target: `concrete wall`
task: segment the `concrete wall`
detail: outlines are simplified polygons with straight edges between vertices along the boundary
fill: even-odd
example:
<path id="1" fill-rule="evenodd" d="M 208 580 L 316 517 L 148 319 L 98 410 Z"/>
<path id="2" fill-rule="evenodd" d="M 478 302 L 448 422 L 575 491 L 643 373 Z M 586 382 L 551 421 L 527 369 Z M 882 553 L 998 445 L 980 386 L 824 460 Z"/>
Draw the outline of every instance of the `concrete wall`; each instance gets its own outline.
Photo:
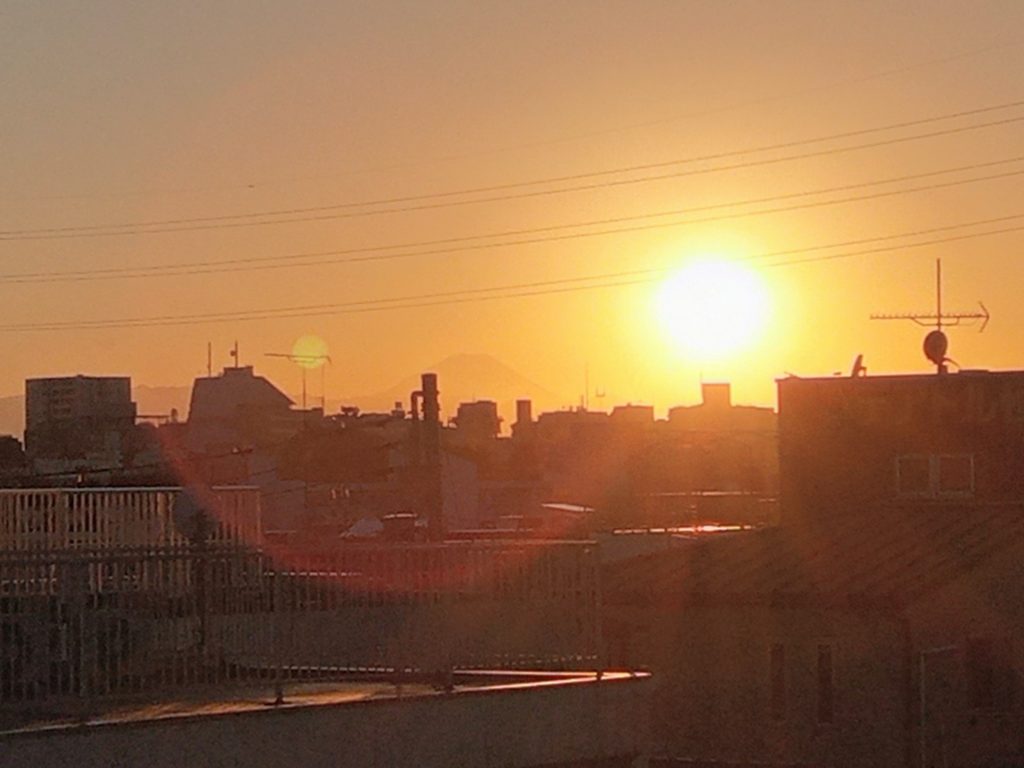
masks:
<path id="1" fill-rule="evenodd" d="M 904 764 L 907 739 L 905 665 L 900 624 L 892 618 L 868 613 L 748 605 L 640 607 L 625 613 L 616 605 L 618 626 L 636 628 L 624 638 L 617 638 L 611 626 L 606 627 L 610 663 L 634 665 L 651 670 L 654 683 L 651 721 L 653 754 L 685 759 L 729 762 L 859 766 L 891 766 Z M 834 716 L 831 723 L 818 722 L 818 648 L 819 644 L 832 648 Z M 772 715 L 770 649 L 775 643 L 785 647 L 785 707 L 779 718 Z"/>
<path id="2" fill-rule="evenodd" d="M 372 768 L 387 766 L 416 766 L 427 768 L 585 764 L 619 757 L 627 765 L 634 755 L 645 753 L 647 742 L 646 713 L 649 678 L 621 676 L 613 679 L 504 686 L 403 699 L 376 700 L 323 706 L 290 707 L 142 722 L 81 726 L 48 731 L 0 736 L 0 765 L 7 768 L 74 765 L 78 768 L 241 766 L 248 768 Z"/>
<path id="3" fill-rule="evenodd" d="M 986 564 L 925 598 L 908 610 L 914 640 L 914 705 L 913 730 L 915 764 L 921 765 L 920 755 L 923 748 L 926 766 L 1024 765 L 1024 622 L 1024 560 L 1018 547 L 1009 547 Z M 992 642 L 995 654 L 991 681 L 996 698 L 988 707 L 971 700 L 970 642 L 982 639 Z M 925 651 L 925 713 L 920 712 L 921 651 Z M 923 714 L 925 729 L 923 745 L 920 728 Z"/>
<path id="4" fill-rule="evenodd" d="M 899 456 L 916 455 L 967 454 L 974 457 L 974 491 L 962 496 L 977 502 L 1016 502 L 1024 496 L 1024 398 L 1024 371 L 937 376 L 873 376 L 865 378 L 784 379 L 779 382 L 779 441 L 783 522 L 791 524 L 813 523 L 828 519 L 848 528 L 853 520 L 876 526 L 886 511 L 880 504 L 898 498 L 896 461 Z M 931 490 L 922 497 L 933 500 L 938 496 Z"/>

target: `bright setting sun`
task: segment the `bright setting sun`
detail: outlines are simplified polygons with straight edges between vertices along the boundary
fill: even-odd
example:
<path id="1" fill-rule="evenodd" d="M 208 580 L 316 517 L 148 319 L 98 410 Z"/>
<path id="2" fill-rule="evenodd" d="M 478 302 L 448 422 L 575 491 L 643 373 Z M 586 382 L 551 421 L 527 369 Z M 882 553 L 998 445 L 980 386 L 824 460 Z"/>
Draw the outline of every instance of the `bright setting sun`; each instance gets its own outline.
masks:
<path id="1" fill-rule="evenodd" d="M 706 259 L 691 262 L 665 280 L 658 289 L 656 299 L 657 314 L 662 328 L 684 356 L 700 360 L 720 359 L 738 352 L 757 340 L 768 318 L 770 305 L 767 289 L 757 273 L 733 261 Z"/>

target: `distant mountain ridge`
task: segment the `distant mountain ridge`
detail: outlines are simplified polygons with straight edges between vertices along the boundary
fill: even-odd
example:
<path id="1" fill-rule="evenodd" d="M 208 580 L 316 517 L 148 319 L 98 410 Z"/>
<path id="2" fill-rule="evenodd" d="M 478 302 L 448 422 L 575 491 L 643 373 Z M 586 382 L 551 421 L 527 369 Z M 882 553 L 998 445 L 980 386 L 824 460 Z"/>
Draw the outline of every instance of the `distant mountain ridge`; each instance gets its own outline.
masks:
<path id="1" fill-rule="evenodd" d="M 533 400 L 535 414 L 541 410 L 552 410 L 565 405 L 571 399 L 551 391 L 527 378 L 506 364 L 488 354 L 458 354 L 446 358 L 422 371 L 438 373 L 441 394 L 442 412 L 444 419 L 454 416 L 459 403 L 475 400 L 491 400 L 496 402 L 506 425 L 515 421 L 515 400 L 524 398 Z M 139 385 L 132 388 L 139 416 L 169 416 L 175 408 L 181 421 L 187 418 L 191 386 L 159 386 Z M 420 371 L 409 375 L 388 388 L 371 394 L 327 397 L 327 413 L 336 413 L 341 405 L 353 405 L 367 411 L 389 411 L 397 400 L 408 409 L 410 392 L 420 388 Z M 21 439 L 24 431 L 24 395 L 0 396 L 0 434 L 11 434 Z M 310 406 L 319 405 L 320 397 L 310 394 L 307 399 Z M 301 398 L 293 394 L 292 398 L 298 406 Z"/>
<path id="2" fill-rule="evenodd" d="M 491 400 L 498 404 L 499 413 L 508 425 L 515 419 L 515 400 L 528 399 L 533 401 L 535 414 L 540 410 L 548 410 L 560 407 L 567 402 L 564 396 L 554 393 L 529 379 L 491 355 L 466 353 L 450 356 L 421 371 L 437 373 L 438 377 L 443 418 L 447 418 L 455 415 L 459 403 L 477 400 Z M 420 388 L 420 373 L 405 377 L 389 388 L 375 393 L 344 398 L 344 404 L 354 405 L 366 410 L 390 410 L 397 401 L 408 409 L 410 393 Z"/>

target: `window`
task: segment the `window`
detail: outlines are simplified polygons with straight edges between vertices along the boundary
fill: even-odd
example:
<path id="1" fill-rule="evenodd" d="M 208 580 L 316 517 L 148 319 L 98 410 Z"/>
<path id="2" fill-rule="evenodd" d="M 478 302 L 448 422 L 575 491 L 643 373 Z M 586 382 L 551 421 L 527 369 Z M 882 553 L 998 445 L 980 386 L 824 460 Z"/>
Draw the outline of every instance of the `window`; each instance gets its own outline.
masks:
<path id="1" fill-rule="evenodd" d="M 928 456 L 922 455 L 913 455 L 897 457 L 897 486 L 899 495 L 916 495 L 925 496 L 930 494 L 931 482 L 930 460 Z"/>
<path id="2" fill-rule="evenodd" d="M 937 455 L 915 454 L 896 457 L 896 489 L 899 496 L 925 498 L 962 497 L 974 495 L 974 458 L 972 454 L 951 454 Z"/>
<path id="3" fill-rule="evenodd" d="M 818 675 L 817 718 L 819 723 L 832 723 L 834 712 L 834 697 L 833 658 L 831 645 L 819 645 L 817 668 Z"/>
<path id="4" fill-rule="evenodd" d="M 967 690 L 970 706 L 975 709 L 1005 712 L 1013 709 L 1016 692 L 1016 674 L 1012 660 L 1012 653 L 1009 640 L 1005 639 L 999 642 L 987 637 L 968 639 L 965 649 L 965 662 L 967 681 Z"/>
<path id="5" fill-rule="evenodd" d="M 937 457 L 938 461 L 938 493 L 943 494 L 969 494 L 974 492 L 974 476 L 973 457 L 969 455 L 945 455 Z"/>
<path id="6" fill-rule="evenodd" d="M 785 648 L 782 643 L 772 644 L 770 651 L 770 684 L 771 688 L 770 703 L 771 717 L 776 720 L 782 720 L 785 714 L 786 699 L 785 652 Z"/>

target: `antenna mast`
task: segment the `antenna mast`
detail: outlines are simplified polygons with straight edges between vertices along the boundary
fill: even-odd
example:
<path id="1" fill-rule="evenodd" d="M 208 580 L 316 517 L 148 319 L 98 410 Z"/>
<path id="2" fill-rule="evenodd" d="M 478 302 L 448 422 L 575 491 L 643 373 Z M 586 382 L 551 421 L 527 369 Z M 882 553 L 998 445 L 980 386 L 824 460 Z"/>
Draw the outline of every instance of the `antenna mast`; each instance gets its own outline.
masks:
<path id="1" fill-rule="evenodd" d="M 909 320 L 921 326 L 927 327 L 934 326 L 934 330 L 930 331 L 924 339 L 923 350 L 926 357 L 936 365 L 937 373 L 944 374 L 948 372 L 947 362 L 953 362 L 946 354 L 948 350 L 948 341 L 942 327 L 958 326 L 965 322 L 971 324 L 981 320 L 979 332 L 984 330 L 990 318 L 990 314 L 984 304 L 979 301 L 980 311 L 970 312 L 944 313 L 942 307 L 942 280 L 941 259 L 936 259 L 936 313 L 873 314 L 869 317 L 874 320 Z"/>
<path id="2" fill-rule="evenodd" d="M 332 362 L 330 356 L 325 354 L 316 355 L 312 354 L 307 355 L 303 354 L 267 352 L 263 354 L 268 357 L 284 358 L 299 365 L 302 375 L 302 392 L 301 401 L 303 410 L 307 409 L 307 370 L 312 367 L 319 367 L 321 371 L 321 408 L 326 412 L 325 377 L 324 366 Z"/>

